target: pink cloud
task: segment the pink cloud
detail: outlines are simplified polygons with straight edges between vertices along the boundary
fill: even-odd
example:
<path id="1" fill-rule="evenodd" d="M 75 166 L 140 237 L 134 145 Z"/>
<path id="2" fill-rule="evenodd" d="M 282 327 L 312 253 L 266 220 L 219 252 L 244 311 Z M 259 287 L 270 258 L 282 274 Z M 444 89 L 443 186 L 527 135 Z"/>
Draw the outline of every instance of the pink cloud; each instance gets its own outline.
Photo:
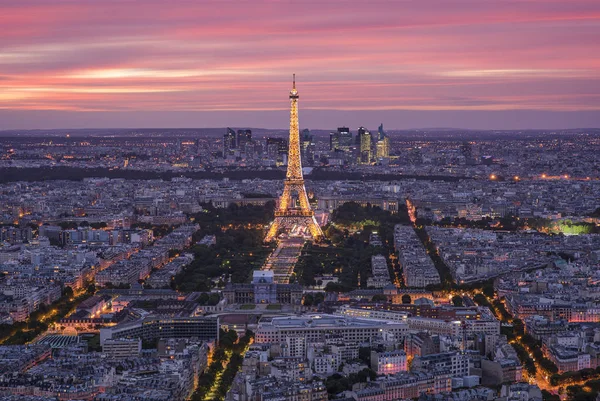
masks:
<path id="1" fill-rule="evenodd" d="M 433 0 L 429 1 L 319 2 L 164 2 L 158 0 L 143 2 L 17 2 L 0 6 L 0 25 L 4 26 L 0 42 L 0 109 L 129 111 L 180 110 L 285 110 L 290 73 L 297 72 L 303 106 L 312 110 L 349 109 L 355 110 L 392 109 L 425 110 L 473 109 L 600 110 L 600 66 L 600 4 L 596 1 L 510 1 L 494 2 Z"/>

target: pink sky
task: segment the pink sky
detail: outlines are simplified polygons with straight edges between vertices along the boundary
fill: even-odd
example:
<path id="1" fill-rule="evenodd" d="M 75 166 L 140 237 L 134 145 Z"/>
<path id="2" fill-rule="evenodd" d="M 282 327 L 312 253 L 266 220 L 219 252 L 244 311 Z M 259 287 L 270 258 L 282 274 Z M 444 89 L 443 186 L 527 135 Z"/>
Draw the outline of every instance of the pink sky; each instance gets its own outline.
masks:
<path id="1" fill-rule="evenodd" d="M 600 0 L 457 1 L 449 0 L 216 1 L 4 1 L 0 2 L 0 129 L 22 128 L 236 126 L 286 127 L 291 73 L 298 75 L 302 127 L 327 128 L 343 124 L 374 124 L 377 116 L 390 128 L 453 126 L 484 128 L 545 127 L 551 120 L 558 128 L 600 125 Z"/>

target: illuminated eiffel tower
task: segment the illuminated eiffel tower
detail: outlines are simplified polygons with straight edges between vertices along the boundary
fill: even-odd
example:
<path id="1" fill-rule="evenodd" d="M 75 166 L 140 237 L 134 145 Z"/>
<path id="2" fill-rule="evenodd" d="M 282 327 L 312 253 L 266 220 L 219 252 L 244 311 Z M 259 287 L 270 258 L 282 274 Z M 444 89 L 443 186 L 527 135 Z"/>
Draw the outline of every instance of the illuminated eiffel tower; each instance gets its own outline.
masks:
<path id="1" fill-rule="evenodd" d="M 275 238 L 281 230 L 291 231 L 292 229 L 300 227 L 308 229 L 313 239 L 318 241 L 323 237 L 323 233 L 315 218 L 314 213 L 309 204 L 303 178 L 300 151 L 299 129 L 298 118 L 298 100 L 299 96 L 295 84 L 295 75 L 294 73 L 293 86 L 289 96 L 291 104 L 290 113 L 290 129 L 288 159 L 288 164 L 283 193 L 280 198 L 279 205 L 275 213 L 275 219 L 270 227 L 265 240 L 269 241 Z"/>

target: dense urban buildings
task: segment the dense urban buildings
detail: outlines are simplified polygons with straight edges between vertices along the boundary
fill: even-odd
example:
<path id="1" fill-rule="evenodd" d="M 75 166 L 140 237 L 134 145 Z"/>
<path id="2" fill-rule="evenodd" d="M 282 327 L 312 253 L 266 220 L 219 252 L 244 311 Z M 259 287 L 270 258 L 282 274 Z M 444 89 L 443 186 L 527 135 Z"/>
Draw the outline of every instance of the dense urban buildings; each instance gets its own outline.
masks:
<path id="1" fill-rule="evenodd" d="M 144 399 L 183 399 L 202 388 L 194 383 L 211 372 L 206 362 L 216 344 L 228 341 L 229 331 L 242 338 L 249 329 L 254 337 L 225 392 L 227 400 L 295 399 L 300 393 L 320 401 L 331 397 L 370 401 L 429 397 L 502 399 L 502 394 L 536 394 L 536 384 L 545 391 L 557 392 L 568 376 L 584 374 L 593 379 L 600 364 L 600 255 L 597 136 L 571 132 L 557 133 L 550 142 L 540 135 L 496 142 L 490 134 L 431 142 L 416 141 L 380 127 L 376 135 L 366 128 L 339 128 L 328 137 L 317 130 L 298 132 L 294 154 L 304 167 L 306 203 L 323 231 L 325 246 L 313 240 L 297 221 L 271 246 L 262 242 L 275 213 L 258 223 L 250 213 L 281 206 L 289 166 L 288 141 L 280 132 L 226 128 L 217 141 L 187 139 L 178 131 L 144 139 L 146 146 L 101 135 L 78 140 L 54 135 L 52 144 L 35 136 L 3 137 L 3 182 L 0 186 L 0 272 L 1 367 L 0 395 L 56 398 L 65 392 L 62 375 L 40 378 L 38 371 L 58 372 L 68 364 L 81 364 L 78 371 L 95 365 L 95 372 L 66 391 L 72 399 L 124 400 L 124 385 Z M 325 251 L 346 252 L 343 237 L 361 239 L 369 251 L 357 263 L 352 280 L 342 259 L 329 266 Z M 258 230 L 257 245 L 242 253 L 250 237 L 224 247 L 228 230 Z M 41 182 L 27 176 L 31 168 L 63 174 Z M 381 210 L 391 222 L 386 226 L 374 215 L 358 218 L 359 211 Z M 110 148 L 115 169 L 99 169 Z M 535 158 L 516 159 L 508 151 L 528 150 Z M 572 152 L 578 155 L 578 164 L 554 161 Z M 249 267 L 245 258 L 262 251 L 261 263 Z M 185 282 L 192 272 L 211 272 L 198 282 Z M 143 381 L 136 372 L 148 368 L 155 376 Z M 293 193 L 291 210 L 305 210 Z M 219 259 L 217 266 L 210 260 L 227 251 L 233 259 Z M 119 377 L 109 380 L 111 369 L 119 367 Z M 117 149 L 124 145 L 131 150 L 126 156 Z M 28 331 L 33 318 L 41 324 Z M 478 155 L 495 154 L 491 161 Z M 318 262 L 307 265 L 309 255 Z M 244 274 L 235 274 L 245 264 Z"/>
<path id="2" fill-rule="evenodd" d="M 542 1 L 386 1 L 118 2 L 30 1 L 0 2 L 0 356 L 0 401 L 600 401 L 600 117 L 599 74 L 600 2 L 596 0 Z"/>
<path id="3" fill-rule="evenodd" d="M 233 401 L 321 401 L 332 399 L 361 401 L 430 400 L 532 400 L 566 393 L 590 395 L 600 374 L 600 220 L 599 132 L 595 130 L 510 135 L 498 141 L 492 132 L 457 132 L 419 133 L 384 132 L 382 123 L 375 134 L 365 128 L 340 127 L 329 134 L 299 129 L 298 92 L 294 83 L 290 95 L 290 134 L 230 127 L 212 135 L 168 130 L 142 139 L 124 136 L 51 133 L 50 139 L 27 133 L 1 136 L 0 222 L 0 398 L 5 399 L 167 400 L 214 399 Z M 586 384 L 591 390 L 568 387 L 573 382 Z M 49 175 L 38 181 L 36 173 Z"/>

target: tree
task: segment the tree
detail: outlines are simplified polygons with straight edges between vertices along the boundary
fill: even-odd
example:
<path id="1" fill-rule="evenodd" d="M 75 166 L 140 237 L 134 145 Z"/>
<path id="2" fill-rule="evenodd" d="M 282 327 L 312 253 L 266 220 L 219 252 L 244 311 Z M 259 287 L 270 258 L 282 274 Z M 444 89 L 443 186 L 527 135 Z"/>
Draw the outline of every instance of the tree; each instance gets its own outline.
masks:
<path id="1" fill-rule="evenodd" d="M 198 304 L 202 305 L 206 305 L 209 299 L 209 295 L 205 292 L 204 292 L 200 294 L 197 300 Z"/>
<path id="2" fill-rule="evenodd" d="M 452 302 L 454 306 L 460 307 L 464 306 L 463 302 L 463 298 L 461 296 L 457 295 L 456 294 L 453 298 L 452 296 Z"/>
<path id="3" fill-rule="evenodd" d="M 370 368 L 366 368 L 357 373 L 357 381 L 360 382 L 366 382 L 370 380 L 372 381 L 376 379 L 377 377 L 377 373 L 371 369 Z"/>
<path id="4" fill-rule="evenodd" d="M 524 324 L 522 320 L 520 319 L 515 318 L 512 323 L 513 323 L 514 332 L 519 336 L 525 335 L 524 334 Z"/>
<path id="5" fill-rule="evenodd" d="M 207 303 L 211 306 L 214 306 L 218 304 L 220 300 L 220 297 L 218 293 L 211 293 L 209 296 Z"/>
<path id="6" fill-rule="evenodd" d="M 328 282 L 325 288 L 325 291 L 328 292 L 344 292 L 348 291 L 348 288 L 342 284 L 338 283 L 330 282 Z"/>
<path id="7" fill-rule="evenodd" d="M 388 299 L 386 295 L 382 294 L 377 294 L 372 297 L 372 302 L 387 302 Z"/>
<path id="8" fill-rule="evenodd" d="M 86 290 L 87 293 L 92 295 L 95 294 L 96 290 L 96 287 L 94 283 L 90 283 L 92 284 L 89 284 Z"/>
<path id="9" fill-rule="evenodd" d="M 560 396 L 549 392 L 546 390 L 542 390 L 542 400 L 545 401 L 560 401 Z"/>
<path id="10" fill-rule="evenodd" d="M 359 347 L 359 359 L 363 362 L 368 365 L 370 365 L 371 349 L 371 347 Z"/>
<path id="11" fill-rule="evenodd" d="M 63 296 L 67 298 L 72 298 L 74 294 L 72 288 L 68 286 L 65 286 L 63 290 Z"/>
<path id="12" fill-rule="evenodd" d="M 220 330 L 219 344 L 224 348 L 229 349 L 231 349 L 235 343 L 238 339 L 237 333 L 233 330 Z"/>
<path id="13" fill-rule="evenodd" d="M 349 378 L 336 373 L 326 379 L 325 383 L 328 393 L 333 396 L 347 390 L 351 389 L 351 384 Z"/>
<path id="14" fill-rule="evenodd" d="M 480 306 L 486 306 L 493 310 L 493 306 L 490 304 L 486 297 L 482 294 L 478 293 L 473 297 L 473 301 Z"/>
<path id="15" fill-rule="evenodd" d="M 325 298 L 325 294 L 323 293 L 316 293 L 314 296 L 314 304 L 317 305 L 321 304 L 324 300 Z"/>
<path id="16" fill-rule="evenodd" d="M 61 222 L 57 224 L 64 230 L 73 229 L 77 229 L 78 226 L 76 222 Z"/>
<path id="17" fill-rule="evenodd" d="M 527 361 L 526 359 L 525 365 L 524 365 L 527 371 L 530 376 L 535 376 L 536 372 L 536 367 L 534 362 L 532 359 L 528 359 Z"/>
<path id="18" fill-rule="evenodd" d="M 48 309 L 48 306 L 44 303 L 40 303 L 38 307 L 38 311 L 42 314 L 43 314 L 47 313 Z"/>
<path id="19" fill-rule="evenodd" d="M 486 297 L 490 298 L 494 298 L 495 294 L 493 280 L 491 279 L 492 280 L 488 280 L 483 283 L 482 284 L 481 290 Z"/>

